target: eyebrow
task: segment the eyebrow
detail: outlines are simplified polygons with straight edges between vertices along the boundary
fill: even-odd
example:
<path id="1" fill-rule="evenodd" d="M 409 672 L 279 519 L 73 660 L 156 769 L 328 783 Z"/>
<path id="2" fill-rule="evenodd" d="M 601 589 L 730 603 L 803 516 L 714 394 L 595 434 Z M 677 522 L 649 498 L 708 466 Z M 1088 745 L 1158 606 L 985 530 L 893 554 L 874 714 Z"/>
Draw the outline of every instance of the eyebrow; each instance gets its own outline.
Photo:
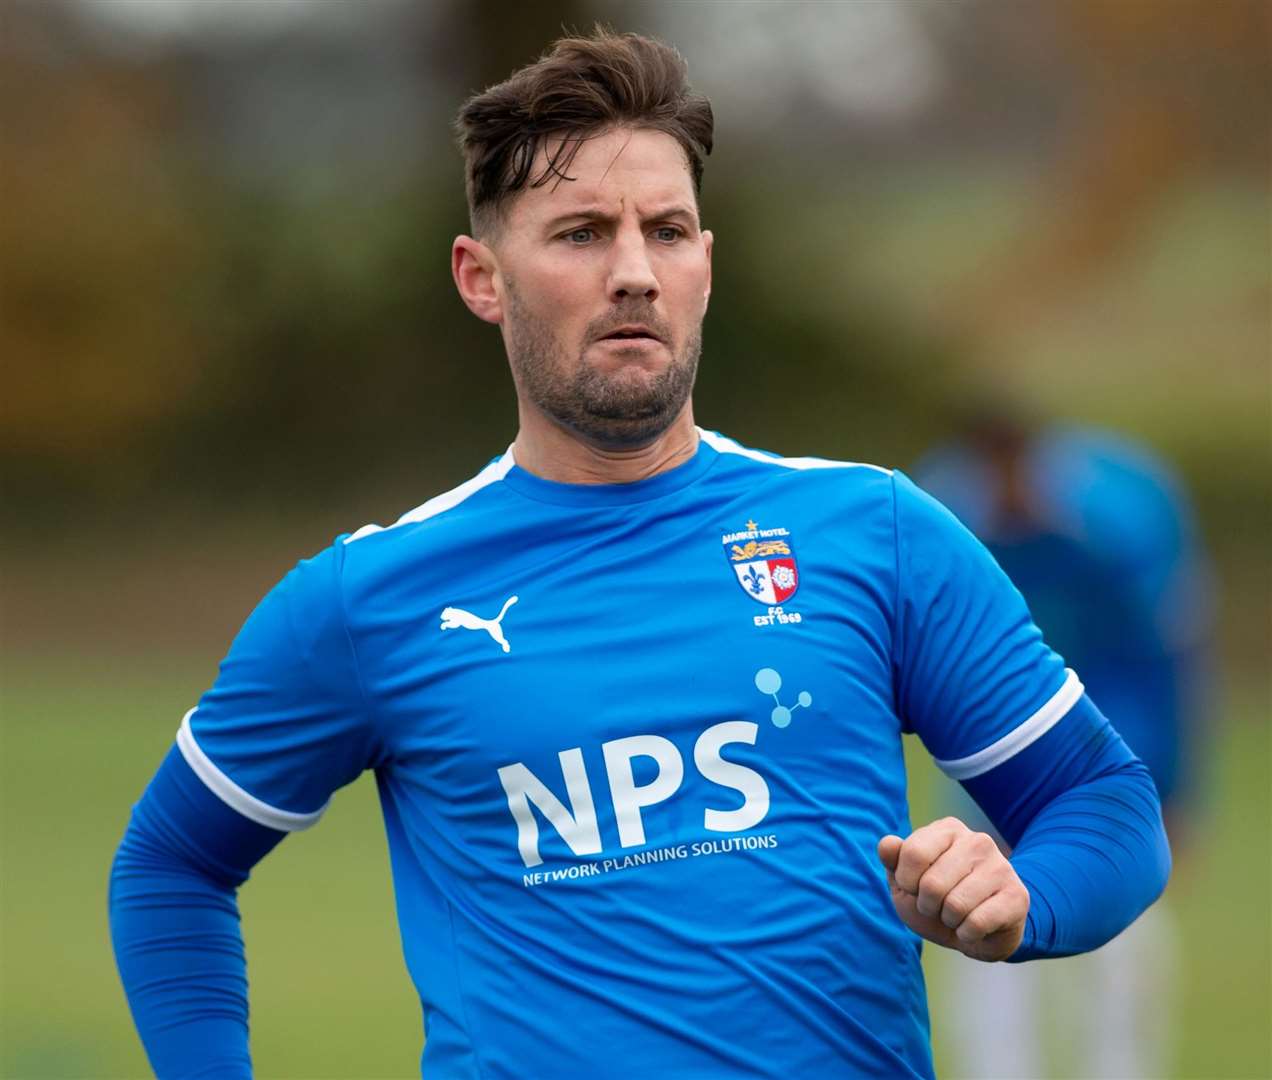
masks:
<path id="1" fill-rule="evenodd" d="M 617 220 L 617 216 L 601 205 L 591 205 L 578 208 L 571 212 L 559 215 L 549 220 L 544 227 L 547 231 L 551 231 L 571 221 L 580 220 L 588 220 L 610 222 Z M 643 216 L 644 221 L 662 220 L 677 217 L 686 218 L 697 224 L 697 214 L 683 203 L 671 203 L 657 209 L 653 212 Z"/>

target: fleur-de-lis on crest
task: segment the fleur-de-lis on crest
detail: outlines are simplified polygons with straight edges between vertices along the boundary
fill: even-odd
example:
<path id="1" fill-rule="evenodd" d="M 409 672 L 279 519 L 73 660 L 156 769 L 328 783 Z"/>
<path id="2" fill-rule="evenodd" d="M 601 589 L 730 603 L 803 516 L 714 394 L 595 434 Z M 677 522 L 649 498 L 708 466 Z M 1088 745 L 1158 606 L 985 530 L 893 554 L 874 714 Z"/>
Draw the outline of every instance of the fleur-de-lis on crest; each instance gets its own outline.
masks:
<path id="1" fill-rule="evenodd" d="M 756 567 L 752 566 L 742 578 L 752 592 L 758 595 L 763 589 L 762 583 L 766 576 L 758 573 Z"/>

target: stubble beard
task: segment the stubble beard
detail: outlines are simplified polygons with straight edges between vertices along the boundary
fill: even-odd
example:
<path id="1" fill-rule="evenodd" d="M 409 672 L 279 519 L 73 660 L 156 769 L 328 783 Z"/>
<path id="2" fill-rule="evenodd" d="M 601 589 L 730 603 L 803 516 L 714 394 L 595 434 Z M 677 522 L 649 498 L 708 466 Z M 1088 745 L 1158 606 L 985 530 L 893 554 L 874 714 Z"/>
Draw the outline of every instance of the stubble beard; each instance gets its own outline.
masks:
<path id="1" fill-rule="evenodd" d="M 609 373 L 600 371 L 580 354 L 571 361 L 550 324 L 527 311 L 512 283 L 508 282 L 509 317 L 508 350 L 510 364 L 520 393 L 557 424 L 596 446 L 627 448 L 648 445 L 669 428 L 689 400 L 696 377 L 702 342 L 701 323 L 691 329 L 678 353 L 673 349 L 671 362 L 653 377 L 625 368 Z M 608 326 L 617 326 L 626 321 L 648 324 L 667 343 L 672 335 L 662 321 L 653 321 L 642 301 L 639 306 L 620 308 L 600 326 L 588 325 L 583 338 L 589 345 Z"/>

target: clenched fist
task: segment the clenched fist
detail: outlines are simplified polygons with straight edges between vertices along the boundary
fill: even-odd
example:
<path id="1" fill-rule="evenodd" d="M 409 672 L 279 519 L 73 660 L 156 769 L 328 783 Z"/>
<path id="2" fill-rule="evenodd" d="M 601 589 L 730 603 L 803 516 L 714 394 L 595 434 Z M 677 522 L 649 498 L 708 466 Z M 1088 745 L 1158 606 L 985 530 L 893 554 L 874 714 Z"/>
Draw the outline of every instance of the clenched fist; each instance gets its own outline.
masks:
<path id="1" fill-rule="evenodd" d="M 989 835 L 975 832 L 956 818 L 944 818 L 918 829 L 905 839 L 891 834 L 880 840 L 877 852 L 885 868 L 892 901 L 901 920 L 921 937 L 979 960 L 994 961 L 1009 957 L 1021 943 L 1030 897 L 1010 863 Z"/>

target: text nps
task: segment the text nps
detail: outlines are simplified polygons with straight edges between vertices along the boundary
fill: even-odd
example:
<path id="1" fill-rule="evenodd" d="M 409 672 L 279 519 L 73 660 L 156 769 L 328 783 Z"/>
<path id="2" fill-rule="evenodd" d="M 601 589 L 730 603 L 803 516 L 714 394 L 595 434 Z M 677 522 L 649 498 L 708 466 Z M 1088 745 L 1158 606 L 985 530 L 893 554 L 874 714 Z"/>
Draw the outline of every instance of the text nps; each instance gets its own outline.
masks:
<path id="1" fill-rule="evenodd" d="M 575 747 L 558 753 L 569 808 L 521 762 L 499 768 L 498 774 L 517 828 L 519 853 L 527 869 L 543 862 L 538 850 L 539 826 L 530 804 L 539 810 L 577 856 L 600 854 L 602 847 L 598 818 L 581 748 Z M 644 846 L 646 837 L 640 810 L 670 798 L 682 785 L 685 763 L 673 742 L 657 735 L 635 735 L 601 744 L 621 847 Z M 763 777 L 753 769 L 725 759 L 720 752 L 729 743 L 755 744 L 759 725 L 745 721 L 728 721 L 708 727 L 696 740 L 693 753 L 694 766 L 706 780 L 744 795 L 743 805 L 731 811 L 705 807 L 703 825 L 708 831 L 733 832 L 749 829 L 764 819 L 770 806 L 769 789 Z M 653 759 L 657 772 L 647 784 L 636 784 L 632 763 L 637 756 Z"/>

